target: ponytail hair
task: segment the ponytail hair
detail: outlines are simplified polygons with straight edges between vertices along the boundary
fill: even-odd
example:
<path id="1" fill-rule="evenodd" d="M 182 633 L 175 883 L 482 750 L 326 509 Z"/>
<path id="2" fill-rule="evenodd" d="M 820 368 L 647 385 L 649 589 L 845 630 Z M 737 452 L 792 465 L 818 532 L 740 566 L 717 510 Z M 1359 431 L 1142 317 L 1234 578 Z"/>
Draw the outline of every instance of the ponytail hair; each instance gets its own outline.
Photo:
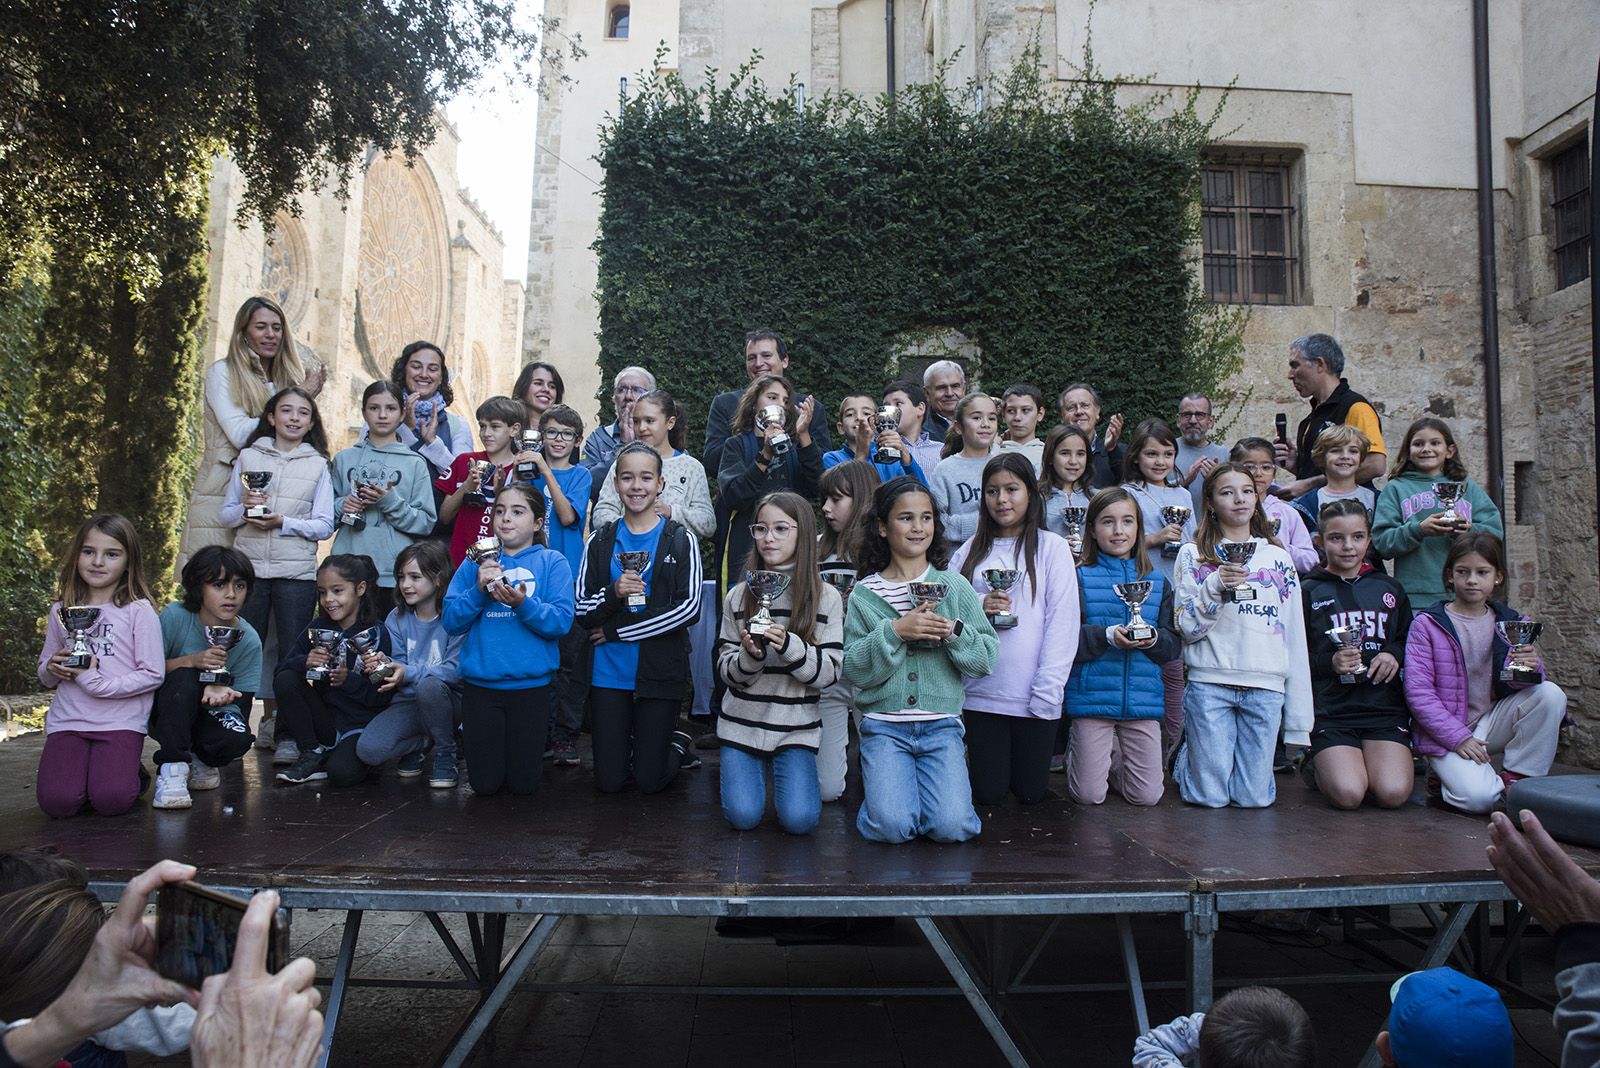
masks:
<path id="1" fill-rule="evenodd" d="M 335 570 L 345 580 L 354 583 L 364 583 L 365 587 L 360 595 L 354 626 L 361 629 L 382 622 L 377 597 L 378 573 L 374 562 L 369 555 L 344 553 L 327 556 L 316 570 L 318 574 L 327 569 Z"/>

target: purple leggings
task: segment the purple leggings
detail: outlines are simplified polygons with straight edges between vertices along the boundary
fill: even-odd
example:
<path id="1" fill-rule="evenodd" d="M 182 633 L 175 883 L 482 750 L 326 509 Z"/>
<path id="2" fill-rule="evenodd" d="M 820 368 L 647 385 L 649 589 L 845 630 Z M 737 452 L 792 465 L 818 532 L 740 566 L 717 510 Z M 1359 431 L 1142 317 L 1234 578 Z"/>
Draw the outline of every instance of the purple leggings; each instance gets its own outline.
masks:
<path id="1" fill-rule="evenodd" d="M 38 770 L 36 788 L 39 805 L 46 814 L 54 818 L 77 816 L 87 802 L 97 814 L 108 816 L 122 814 L 133 806 L 142 789 L 140 774 L 144 736 L 141 732 L 121 730 L 88 732 L 61 729 L 47 735 Z"/>

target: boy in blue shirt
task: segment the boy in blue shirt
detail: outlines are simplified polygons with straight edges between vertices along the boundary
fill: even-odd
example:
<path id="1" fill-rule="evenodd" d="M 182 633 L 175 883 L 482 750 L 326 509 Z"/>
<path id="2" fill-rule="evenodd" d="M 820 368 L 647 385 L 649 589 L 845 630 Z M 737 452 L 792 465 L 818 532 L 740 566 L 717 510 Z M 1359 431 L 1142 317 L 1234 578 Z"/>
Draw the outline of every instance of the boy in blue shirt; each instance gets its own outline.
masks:
<path id="1" fill-rule="evenodd" d="M 902 463 L 873 463 L 882 483 L 903 475 L 911 475 L 926 487 L 927 478 L 896 428 L 877 433 L 875 425 L 877 404 L 869 394 L 853 394 L 845 397 L 840 406 L 837 430 L 844 445 L 823 455 L 824 470 L 851 460 L 872 460 L 880 448 L 896 451 L 903 457 Z"/>

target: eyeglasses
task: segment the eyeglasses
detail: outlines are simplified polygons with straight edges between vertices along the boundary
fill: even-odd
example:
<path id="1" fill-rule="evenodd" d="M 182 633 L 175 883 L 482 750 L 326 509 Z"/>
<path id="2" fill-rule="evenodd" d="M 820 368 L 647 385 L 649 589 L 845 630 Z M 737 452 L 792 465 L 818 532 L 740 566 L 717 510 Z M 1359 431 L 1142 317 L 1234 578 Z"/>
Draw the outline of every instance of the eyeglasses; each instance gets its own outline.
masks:
<path id="1" fill-rule="evenodd" d="M 1242 465 L 1248 473 L 1255 474 L 1270 474 L 1276 470 L 1276 465 L 1272 463 L 1243 463 Z"/>
<path id="2" fill-rule="evenodd" d="M 792 524 L 780 523 L 771 525 L 756 523 L 749 526 L 751 536 L 757 540 L 766 538 L 769 534 L 780 540 L 787 538 L 797 530 L 796 525 Z"/>
<path id="3" fill-rule="evenodd" d="M 1204 419 L 1212 417 L 1210 412 L 1179 412 L 1179 418 L 1184 420 L 1193 419 Z"/>
<path id="4" fill-rule="evenodd" d="M 569 428 L 553 428 L 543 432 L 543 437 L 550 440 L 568 442 L 576 440 L 577 436 L 577 432 Z"/>
<path id="5" fill-rule="evenodd" d="M 627 397 L 632 397 L 636 398 L 644 396 L 649 391 L 643 387 L 633 386 L 617 386 L 614 390 L 614 397 L 620 398 Z"/>

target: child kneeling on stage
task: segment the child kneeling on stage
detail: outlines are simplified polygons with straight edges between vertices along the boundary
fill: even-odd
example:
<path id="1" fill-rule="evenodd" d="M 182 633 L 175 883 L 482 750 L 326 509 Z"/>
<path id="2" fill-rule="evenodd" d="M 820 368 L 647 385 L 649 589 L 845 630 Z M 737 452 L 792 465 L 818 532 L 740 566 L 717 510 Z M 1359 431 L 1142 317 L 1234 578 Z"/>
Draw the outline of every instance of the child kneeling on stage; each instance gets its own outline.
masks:
<path id="1" fill-rule="evenodd" d="M 513 483 L 498 490 L 493 512 L 499 551 L 481 563 L 469 554 L 452 577 L 442 610 L 445 631 L 466 636 L 462 651 L 464 744 L 470 786 L 481 797 L 507 789 L 514 794 L 532 794 L 540 783 L 560 657 L 559 644 L 574 623 L 574 581 L 565 556 L 545 545 L 545 496 L 528 483 Z"/>
<path id="2" fill-rule="evenodd" d="M 182 809 L 192 806 L 191 790 L 213 790 L 220 784 L 220 769 L 248 752 L 254 740 L 248 726 L 251 703 L 260 683 L 262 647 L 257 631 L 239 615 L 252 590 L 256 577 L 249 559 L 236 548 L 215 545 L 203 547 L 190 558 L 181 572 L 184 600 L 167 605 L 159 615 L 167 675 L 156 695 L 148 733 L 160 745 L 154 759 L 158 767 L 153 808 Z M 227 628 L 225 640 L 212 644 L 206 634 L 220 635 L 214 628 Z"/>
<path id="3" fill-rule="evenodd" d="M 716 726 L 721 745 L 720 792 L 724 817 L 737 830 L 757 827 L 765 813 L 768 777 L 772 780 L 774 804 L 780 826 L 791 834 L 808 834 L 821 818 L 817 754 L 822 734 L 818 695 L 838 678 L 841 663 L 844 607 L 838 591 L 821 580 L 817 565 L 817 544 L 811 504 L 797 494 L 782 492 L 767 495 L 755 508 L 751 552 L 745 563 L 746 580 L 728 592 L 717 647 L 717 668 L 728 689 Z M 751 572 L 783 574 L 789 581 L 768 605 L 771 622 L 757 632 L 750 624 L 762 605 L 750 584 Z"/>
<path id="4" fill-rule="evenodd" d="M 857 830 L 870 840 L 899 844 L 922 835 L 943 842 L 966 841 L 981 832 L 963 751 L 963 677 L 979 677 L 994 670 L 999 642 L 971 585 L 958 572 L 943 570 L 950 550 L 930 492 L 911 476 L 900 476 L 878 488 L 862 536 L 858 563 L 865 576 L 853 588 L 845 632 L 844 677 L 859 687 L 858 705 L 862 713 L 860 755 L 865 798 L 857 818 Z M 941 601 L 917 596 L 911 587 L 924 584 L 944 588 Z"/>
<path id="5" fill-rule="evenodd" d="M 1556 684 L 1544 680 L 1543 663 L 1534 645 L 1510 646 L 1500 625 L 1526 618 L 1492 597 L 1505 581 L 1504 552 L 1499 538 L 1480 531 L 1457 537 L 1444 556 L 1442 581 L 1452 600 L 1438 602 L 1417 614 L 1407 641 L 1405 692 L 1413 714 L 1417 750 L 1430 759 L 1430 793 L 1436 776 L 1445 803 L 1471 813 L 1487 813 L 1497 805 L 1510 784 L 1524 777 L 1546 775 L 1553 763 L 1566 710 L 1567 696 Z M 1504 753 L 1503 770 L 1497 774 L 1489 760 L 1494 753 Z"/>

